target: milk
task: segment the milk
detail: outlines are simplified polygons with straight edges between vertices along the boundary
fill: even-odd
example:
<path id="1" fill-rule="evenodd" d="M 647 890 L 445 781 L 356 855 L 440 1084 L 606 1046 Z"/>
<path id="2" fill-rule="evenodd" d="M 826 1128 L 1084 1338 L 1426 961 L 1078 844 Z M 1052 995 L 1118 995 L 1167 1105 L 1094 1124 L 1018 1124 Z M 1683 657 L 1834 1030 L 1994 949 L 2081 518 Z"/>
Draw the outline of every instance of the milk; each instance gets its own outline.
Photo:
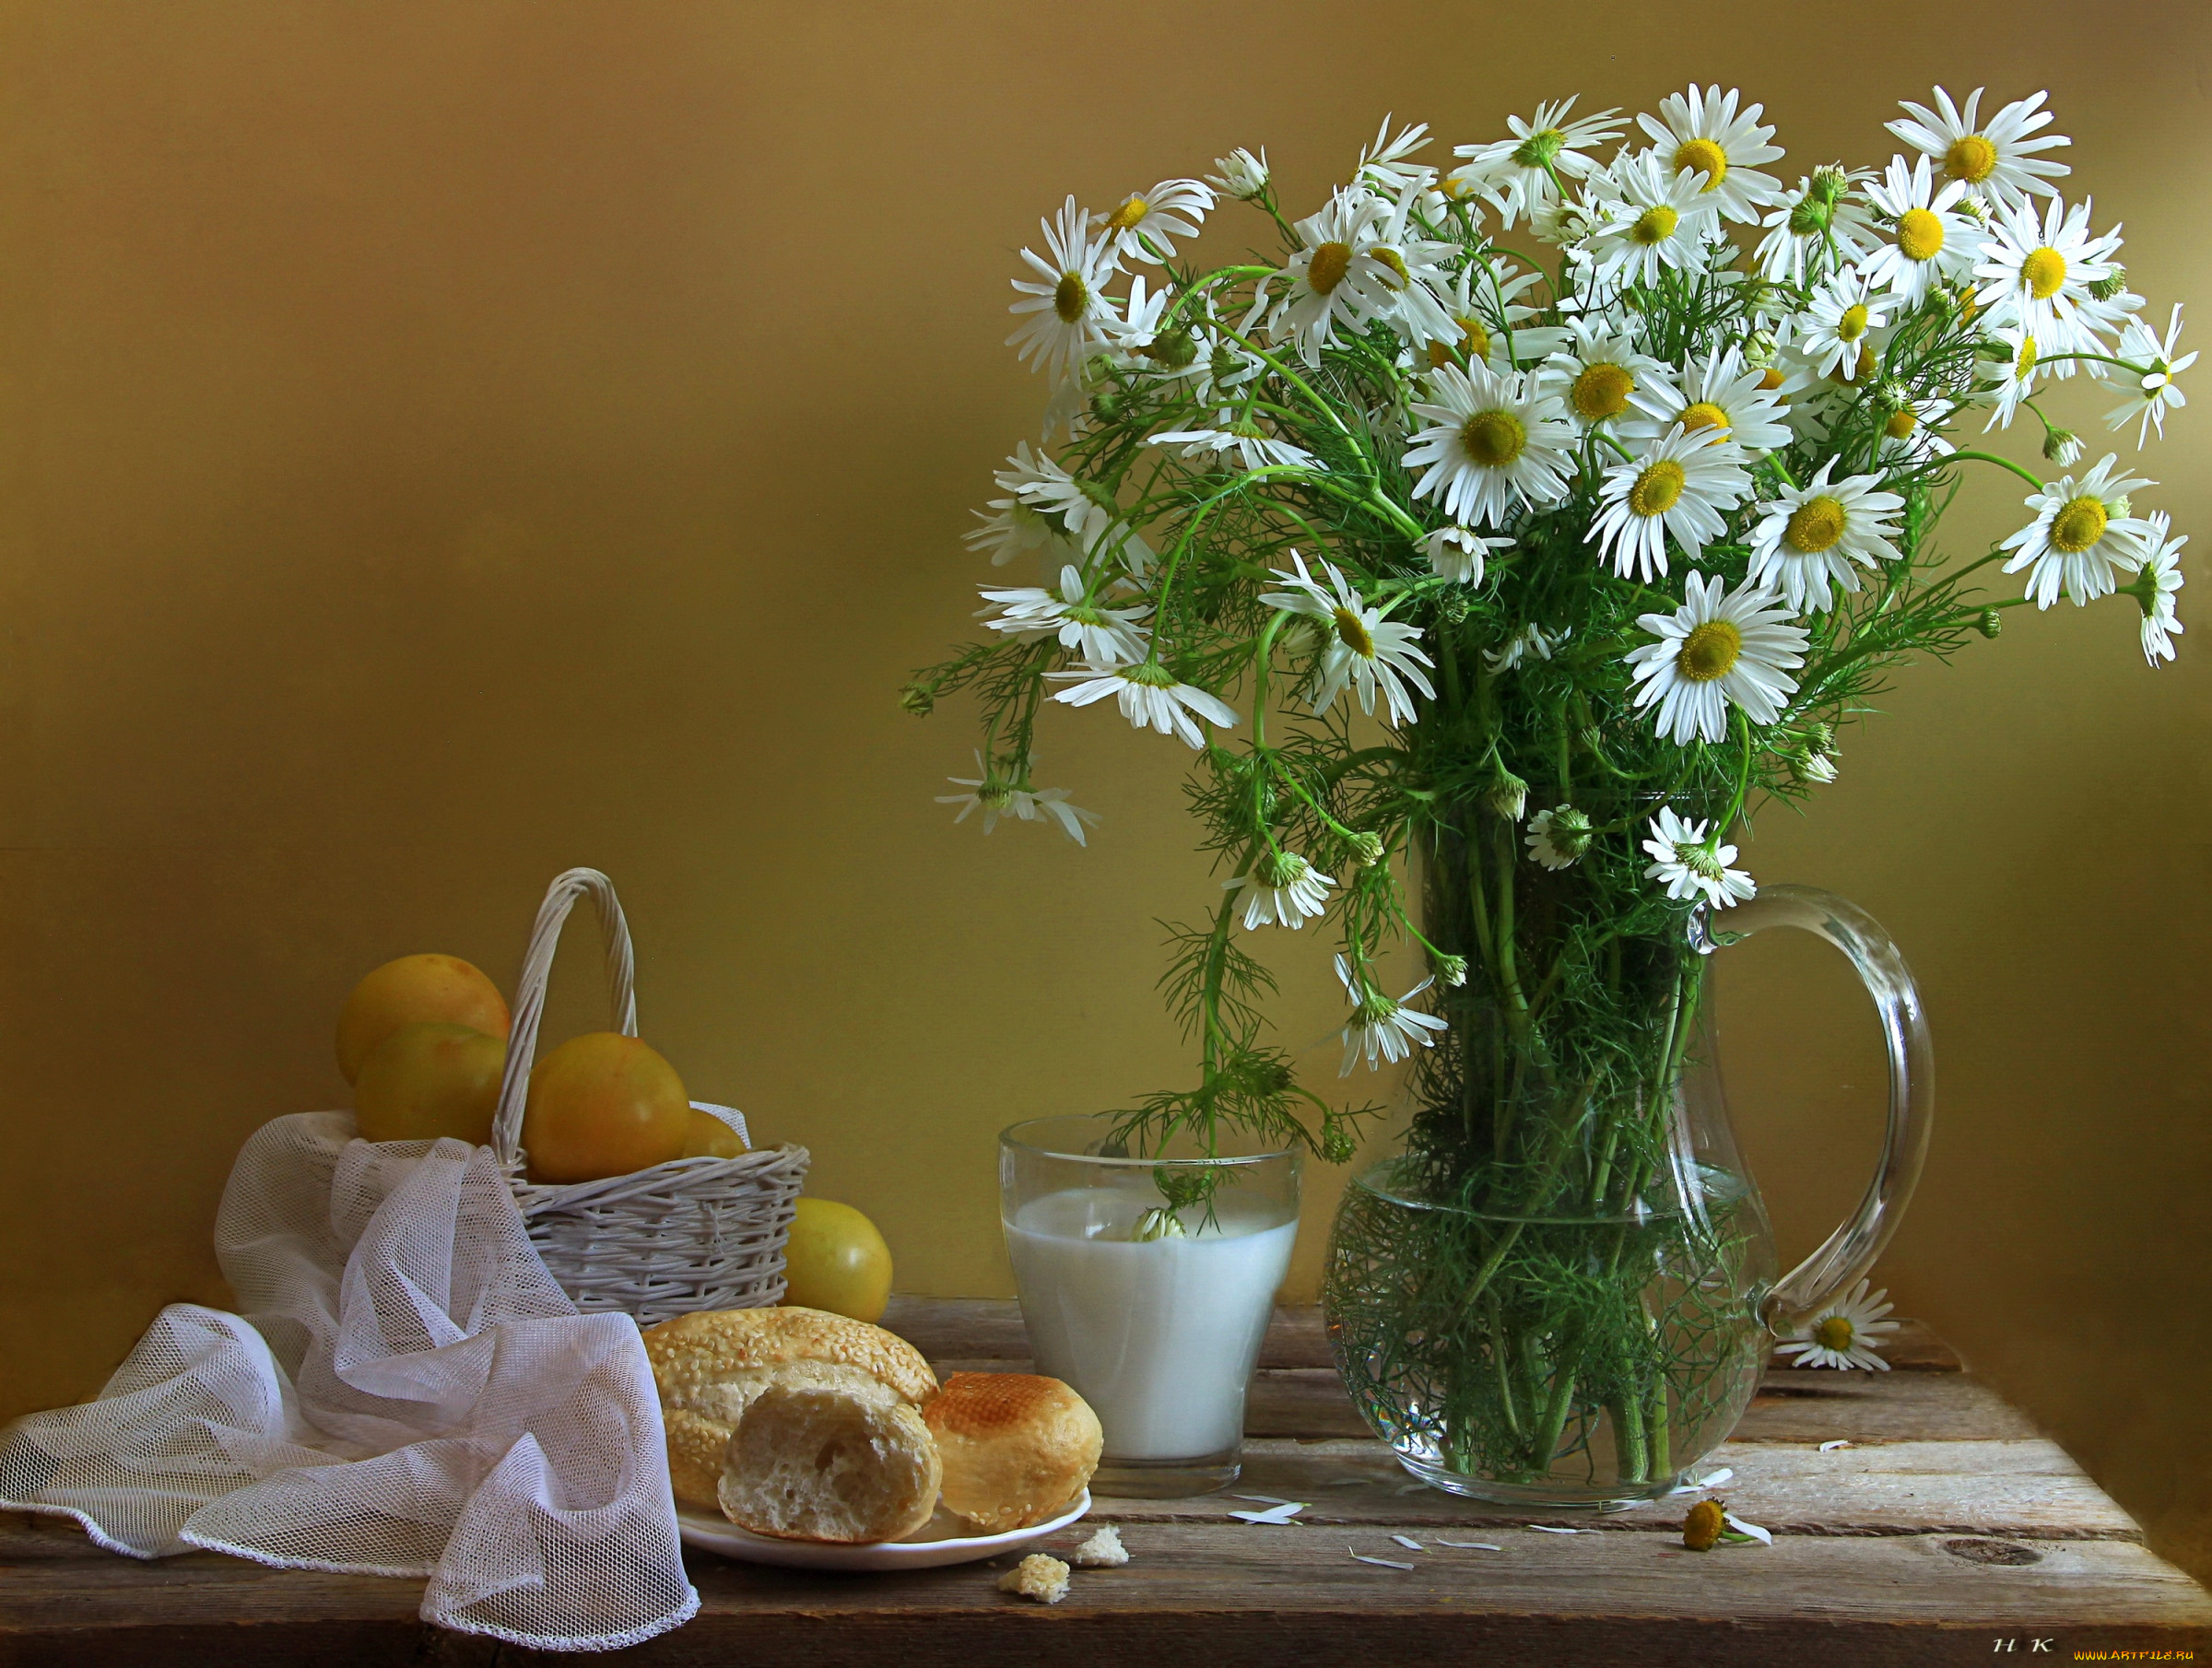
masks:
<path id="1" fill-rule="evenodd" d="M 1203 1207 L 1182 1212 L 1188 1236 L 1135 1240 L 1137 1222 L 1160 1198 L 1148 1187 L 1082 1188 L 1043 1194 L 1022 1204 L 1005 1228 L 1037 1370 L 1071 1384 L 1099 1414 L 1109 1460 L 1190 1460 L 1229 1452 L 1241 1441 L 1245 1392 L 1292 1251 L 1297 1224 L 1263 1206 L 1240 1209 L 1226 1188 L 1212 1223 L 1197 1226 Z"/>

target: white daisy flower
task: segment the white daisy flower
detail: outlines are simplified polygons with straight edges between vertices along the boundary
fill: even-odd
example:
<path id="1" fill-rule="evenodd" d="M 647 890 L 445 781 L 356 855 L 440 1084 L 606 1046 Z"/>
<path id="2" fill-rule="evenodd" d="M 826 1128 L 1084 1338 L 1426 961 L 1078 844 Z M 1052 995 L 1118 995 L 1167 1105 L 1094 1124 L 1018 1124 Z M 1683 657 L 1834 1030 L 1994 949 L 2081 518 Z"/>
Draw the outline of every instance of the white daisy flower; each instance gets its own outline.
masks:
<path id="1" fill-rule="evenodd" d="M 2059 135 L 2031 136 L 2052 121 L 2052 114 L 2040 109 L 2048 94 L 2041 91 L 2002 107 L 1984 125 L 1976 120 L 1983 88 L 1974 89 L 1961 112 L 1944 88 L 1934 88 L 1936 109 L 1900 100 L 1909 118 L 1885 124 L 1898 139 L 1936 159 L 1948 178 L 2003 209 L 2019 206 L 2030 194 L 2053 196 L 2056 189 L 2047 182 L 2070 172 L 2066 165 L 2040 158 L 2036 153 L 2070 145 L 2070 139 Z"/>
<path id="2" fill-rule="evenodd" d="M 2033 523 L 2002 541 L 1999 547 L 2017 551 L 2002 570 L 2010 573 L 2030 569 L 2026 591 L 2041 609 L 2050 607 L 2063 593 L 2078 606 L 2113 591 L 2115 569 L 2134 573 L 2147 558 L 2147 522 L 2130 514 L 2128 499 L 2136 490 L 2157 484 L 2146 478 L 2115 474 L 2117 454 L 2108 454 L 2077 483 L 2070 474 L 2023 500 L 2036 514 Z"/>
<path id="3" fill-rule="evenodd" d="M 1092 217 L 1093 222 L 1111 241 L 1114 255 L 1159 264 L 1176 254 L 1175 240 L 1196 238 L 1215 199 L 1211 187 L 1192 178 L 1161 182 L 1147 192 L 1133 194 L 1109 214 Z"/>
<path id="4" fill-rule="evenodd" d="M 2096 349 L 2099 326 L 2109 324 L 2111 315 L 2090 306 L 2089 286 L 2110 276 L 2120 241 L 2117 231 L 2091 237 L 2087 225 L 2091 206 L 2086 201 L 2070 210 L 2056 199 L 2048 204 L 2040 225 L 2030 203 L 1994 214 L 1973 274 L 1984 281 L 1976 300 L 1988 312 L 1991 326 L 2018 324 L 2035 335 L 2043 355 Z"/>
<path id="5" fill-rule="evenodd" d="M 1678 380 L 1660 377 L 1638 392 L 1643 395 L 1617 426 L 1622 438 L 1641 441 L 1653 440 L 1677 425 L 1690 432 L 1712 430 L 1752 458 L 1791 443 L 1780 394 L 1768 385 L 1766 369 L 1747 364 L 1738 347 L 1731 346 L 1717 355 L 1691 357 L 1686 361 Z"/>
<path id="6" fill-rule="evenodd" d="M 1738 450 L 1712 427 L 1688 431 L 1678 426 L 1647 443 L 1638 457 L 1609 466 L 1602 479 L 1599 509 L 1586 535 L 1620 577 L 1635 576 L 1648 582 L 1669 570 L 1665 542 L 1670 534 L 1686 558 L 1693 560 L 1727 529 L 1724 511 L 1743 501 L 1752 486 Z"/>
<path id="7" fill-rule="evenodd" d="M 1861 270 L 1847 268 L 1827 279 L 1814 293 L 1803 317 L 1802 333 L 1796 344 L 1818 375 L 1855 382 L 1866 368 L 1872 350 L 1869 335 L 1888 323 L 1888 308 L 1874 297 Z"/>
<path id="8" fill-rule="evenodd" d="M 2169 328 L 2162 339 L 2139 321 L 2130 320 L 2124 330 L 2114 357 L 2148 365 L 2148 370 L 2140 374 L 2097 360 L 2092 369 L 2111 385 L 2128 389 L 2127 399 L 2107 415 L 2108 427 L 2121 429 L 2128 420 L 2139 419 L 2138 449 L 2147 442 L 2147 434 L 2154 426 L 2163 440 L 2163 417 L 2168 409 L 2184 407 L 2187 399 L 2171 379 L 2193 365 L 2197 353 L 2177 354 L 2178 338 L 2182 329 L 2181 304 L 2173 304 Z"/>
<path id="9" fill-rule="evenodd" d="M 2009 428 L 2020 406 L 2032 395 L 2039 374 L 2048 371 L 2060 374 L 2070 368 L 2070 360 L 2055 367 L 2041 367 L 2039 343 L 2032 332 L 2018 324 L 2000 328 L 1993 333 L 1994 339 L 2008 350 L 2008 357 L 1997 373 L 1992 414 L 1984 428 Z"/>
<path id="10" fill-rule="evenodd" d="M 995 472 L 994 482 L 1010 496 L 988 501 L 989 513 L 974 511 L 983 525 L 969 531 L 964 539 L 971 549 L 990 553 L 994 566 L 1003 566 L 1026 551 L 1054 552 L 1092 534 L 1106 521 L 1105 511 L 1088 499 L 1067 472 L 1041 450 L 1033 452 L 1025 440 L 1008 459 L 1008 467 Z"/>
<path id="11" fill-rule="evenodd" d="M 1224 411 L 1225 427 L 1165 432 L 1148 437 L 1147 444 L 1176 446 L 1180 455 L 1187 459 L 1201 459 L 1235 451 L 1247 472 L 1272 466 L 1319 467 L 1319 461 L 1311 452 L 1267 435 L 1249 421 L 1232 421 Z"/>
<path id="12" fill-rule="evenodd" d="M 1412 402 L 1411 411 L 1430 424 L 1411 436 L 1403 459 L 1406 469 L 1426 469 L 1414 488 L 1417 499 L 1440 495 L 1444 512 L 1459 523 L 1500 527 L 1518 506 L 1545 507 L 1566 498 L 1575 431 L 1560 401 L 1534 390 L 1529 374 L 1493 372 L 1486 363 L 1440 369 L 1427 378 L 1428 400 Z"/>
<path id="13" fill-rule="evenodd" d="M 1544 279 L 1534 271 L 1500 275 L 1481 262 L 1472 262 L 1454 276 L 1440 300 L 1461 334 L 1451 342 L 1430 342 L 1427 358 L 1430 369 L 1441 369 L 1462 359 L 1485 362 L 1494 371 L 1508 372 L 1520 365 L 1540 362 L 1571 338 L 1568 329 L 1529 323 L 1540 311 L 1517 299 Z"/>
<path id="14" fill-rule="evenodd" d="M 1780 181 L 1752 166 L 1782 158 L 1783 150 L 1768 143 L 1776 130 L 1758 123 L 1764 106 L 1754 103 L 1738 113 L 1739 92 L 1732 88 L 1724 95 L 1718 86 L 1701 88 L 1693 84 L 1686 94 L 1672 94 L 1661 101 L 1660 115 L 1641 114 L 1637 120 L 1672 171 L 1688 170 L 1701 174 L 1700 192 L 1724 218 L 1744 223 L 1758 220 L 1759 208 L 1782 196 Z"/>
<path id="15" fill-rule="evenodd" d="M 1894 406 L 1885 419 L 1878 452 L 1879 461 L 1886 464 L 1900 463 L 1925 463 L 1957 451 L 1955 445 L 1941 432 L 1958 413 L 1957 402 L 1944 398 L 1907 399 Z"/>
<path id="16" fill-rule="evenodd" d="M 1244 892 L 1243 926 L 1248 932 L 1271 923 L 1300 931 L 1307 920 L 1324 916 L 1329 906 L 1328 890 L 1335 884 L 1332 876 L 1312 867 L 1302 855 L 1272 850 L 1262 856 L 1247 875 L 1237 876 L 1225 883 L 1225 890 Z"/>
<path id="17" fill-rule="evenodd" d="M 1530 819 L 1524 839 L 1532 859 L 1548 870 L 1559 871 L 1573 865 L 1587 852 L 1592 839 L 1592 827 L 1586 815 L 1567 803 L 1538 813 Z"/>
<path id="18" fill-rule="evenodd" d="M 1324 209 L 1294 225 L 1301 245 L 1285 265 L 1286 290 L 1268 318 L 1268 329 L 1294 339 L 1309 360 L 1318 361 L 1319 347 L 1331 341 L 1339 323 L 1359 324 L 1389 309 L 1402 282 L 1394 267 L 1375 253 L 1392 206 L 1368 191 L 1340 188 Z"/>
<path id="19" fill-rule="evenodd" d="M 1786 673 L 1803 664 L 1807 631 L 1786 623 L 1790 616 L 1774 591 L 1748 583 L 1729 596 L 1724 581 L 1691 572 L 1683 606 L 1671 615 L 1648 612 L 1637 623 L 1659 640 L 1629 652 L 1640 709 L 1657 703 L 1657 729 L 1669 740 L 1683 746 L 1696 739 L 1717 744 L 1726 735 L 1728 706 L 1739 706 L 1754 723 L 1772 723 L 1798 685 Z"/>
<path id="20" fill-rule="evenodd" d="M 991 628 L 1018 638 L 1037 639 L 1051 636 L 1097 667 L 1116 667 L 1143 659 L 1148 651 L 1149 629 L 1138 623 L 1150 611 L 1148 604 L 1114 609 L 1088 598 L 1081 572 L 1073 564 L 1063 567 L 1058 595 L 1041 587 L 982 589 L 980 594 L 1002 613 L 986 622 Z"/>
<path id="21" fill-rule="evenodd" d="M 1433 978 L 1425 979 L 1394 1002 L 1362 980 L 1355 981 L 1345 956 L 1337 954 L 1335 967 L 1354 1008 L 1353 1018 L 1343 1030 L 1345 1051 L 1339 1075 L 1347 1077 L 1363 1054 L 1370 1070 L 1377 1069 L 1379 1061 L 1393 1064 L 1410 1056 L 1412 1046 L 1433 1047 L 1432 1033 L 1447 1028 L 1444 1019 L 1405 1005 L 1433 984 Z"/>
<path id="22" fill-rule="evenodd" d="M 1026 298 L 1011 305 L 1010 312 L 1030 315 L 1006 341 L 1018 347 L 1019 359 L 1047 372 L 1062 387 L 1076 382 L 1085 358 L 1108 341 L 1108 326 L 1117 316 L 1114 304 L 1103 292 L 1118 267 L 1112 238 L 1088 236 L 1088 217 L 1070 194 L 1055 220 L 1041 222 L 1050 260 L 1042 259 L 1025 247 L 1019 253 L 1038 276 L 1038 281 L 1013 280 L 1013 287 Z"/>
<path id="23" fill-rule="evenodd" d="M 1238 147 L 1226 156 L 1215 159 L 1216 175 L 1209 176 L 1209 182 L 1226 195 L 1241 201 L 1248 201 L 1260 195 L 1267 187 L 1270 172 L 1264 147 L 1257 156 L 1244 147 Z"/>
<path id="24" fill-rule="evenodd" d="M 1097 666 L 1045 674 L 1048 678 L 1060 681 L 1081 680 L 1053 695 L 1056 701 L 1079 708 L 1113 695 L 1124 717 L 1135 726 L 1176 734 L 1195 750 L 1206 744 L 1193 717 L 1227 729 L 1241 722 L 1236 711 L 1216 695 L 1179 681 L 1157 663 L 1147 662 L 1118 668 Z"/>
<path id="25" fill-rule="evenodd" d="M 982 830 L 991 834 L 1001 816 L 1030 822 L 1051 821 L 1079 845 L 1087 845 L 1085 825 L 1099 822 L 1098 815 L 1069 803 L 1070 789 L 1053 788 L 1032 792 L 1018 789 L 991 772 L 979 752 L 975 755 L 980 774 L 978 779 L 947 779 L 954 784 L 971 790 L 963 794 L 935 796 L 937 804 L 960 805 L 954 823 L 959 824 L 980 806 L 982 812 Z"/>
<path id="26" fill-rule="evenodd" d="M 1870 170 L 1825 168 L 1800 181 L 1762 220 L 1768 229 L 1755 252 L 1761 273 L 1771 282 L 1801 286 L 1809 282 L 1814 267 L 1830 258 L 1830 241 L 1833 240 L 1833 259 L 1841 265 L 1853 264 L 1880 246 L 1870 209 L 1862 200 L 1859 190 L 1872 176 Z"/>
<path id="27" fill-rule="evenodd" d="M 1777 1345 L 1777 1353 L 1794 1357 L 1794 1367 L 1888 1369 L 1888 1365 L 1877 1349 L 1877 1341 L 1898 1329 L 1898 1322 L 1883 1319 L 1895 1307 L 1887 1300 L 1887 1289 L 1868 1294 L 1869 1281 L 1862 1278 L 1851 1293 L 1828 1304 L 1806 1320 Z"/>
<path id="28" fill-rule="evenodd" d="M 1483 193 L 1496 206 L 1507 229 L 1559 198 L 1557 179 L 1575 180 L 1586 177 L 1600 166 L 1585 152 L 1620 138 L 1624 128 L 1615 121 L 1619 112 L 1612 109 L 1568 121 L 1576 99 L 1540 103 L 1530 121 L 1513 115 L 1506 121 L 1512 137 L 1492 143 L 1457 147 L 1453 154 L 1470 164 L 1459 173 L 1480 181 Z"/>
<path id="29" fill-rule="evenodd" d="M 1452 264 L 1465 254 L 1457 243 L 1425 238 L 1413 216 L 1423 194 L 1418 182 L 1402 188 L 1372 251 L 1373 257 L 1391 269 L 1394 281 L 1383 280 L 1394 304 L 1367 317 L 1386 316 L 1412 347 L 1424 351 L 1433 344 L 1457 343 L 1462 332 L 1446 300 L 1453 294 Z"/>
<path id="30" fill-rule="evenodd" d="M 1386 608 L 1370 607 L 1337 568 L 1324 560 L 1321 566 L 1330 588 L 1326 590 L 1309 571 L 1301 555 L 1293 551 L 1295 571 L 1273 570 L 1291 590 L 1261 593 L 1262 604 L 1322 622 L 1324 640 L 1311 707 L 1315 715 L 1325 712 L 1348 682 L 1356 688 L 1363 712 L 1372 714 L 1378 686 L 1384 695 L 1388 722 L 1396 724 L 1412 721 L 1417 713 L 1406 683 L 1433 699 L 1434 689 L 1422 669 L 1435 664 L 1419 646 L 1419 628 L 1386 619 Z"/>
<path id="31" fill-rule="evenodd" d="M 1456 583 L 1479 584 L 1485 574 L 1488 555 L 1491 550 L 1511 546 L 1510 538 L 1484 536 L 1464 526 L 1447 526 L 1426 534 L 1417 545 L 1436 575 Z"/>
<path id="32" fill-rule="evenodd" d="M 1728 868 L 1738 853 L 1735 845 L 1721 844 L 1707 822 L 1684 820 L 1670 807 L 1662 807 L 1650 825 L 1653 836 L 1642 841 L 1643 850 L 1655 860 L 1645 871 L 1645 878 L 1662 881 L 1671 899 L 1692 902 L 1701 898 L 1712 908 L 1728 908 L 1754 897 L 1758 888 L 1747 871 Z"/>
<path id="33" fill-rule="evenodd" d="M 1603 421 L 1655 415 L 1666 403 L 1657 388 L 1668 381 L 1667 369 L 1655 359 L 1635 348 L 1628 333 L 1603 318 L 1576 318 L 1569 327 L 1569 340 L 1547 358 L 1535 375 L 1536 391 L 1558 398 L 1580 429 Z"/>
<path id="34" fill-rule="evenodd" d="M 1763 507 L 1763 517 L 1753 530 L 1747 581 L 1778 591 L 1794 613 L 1822 612 L 1833 606 L 1830 580 L 1853 593 L 1862 588 L 1853 564 L 1869 568 L 1899 558 L 1899 551 L 1888 540 L 1900 531 L 1893 519 L 1905 504 L 1901 494 L 1879 490 L 1879 476 L 1854 476 L 1832 484 L 1830 477 L 1841 459 L 1831 456 L 1805 487 L 1787 488 Z"/>
<path id="35" fill-rule="evenodd" d="M 2155 668 L 2160 660 L 2171 661 L 2176 657 L 2171 637 L 2186 630 L 2177 618 L 2175 598 L 2185 581 L 2178 566 L 2179 551 L 2188 541 L 2188 534 L 2170 539 L 2170 518 L 2165 511 L 2157 511 L 2146 518 L 2145 547 L 2148 553 L 2137 581 L 2136 597 L 2143 608 L 2142 644 L 2147 662 Z"/>
<path id="36" fill-rule="evenodd" d="M 1194 377 L 1201 374 L 1200 358 L 1213 345 L 1184 321 L 1169 319 L 1168 310 L 1176 294 L 1170 284 L 1148 289 L 1144 275 L 1134 276 L 1122 317 L 1105 327 L 1111 342 L 1107 357 L 1117 369 L 1168 378 Z"/>
<path id="37" fill-rule="evenodd" d="M 1602 219 L 1589 238 L 1575 248 L 1576 258 L 1590 264 L 1598 286 L 1620 288 L 1653 284 L 1665 270 L 1700 270 L 1707 264 L 1706 244 L 1718 232 L 1718 214 L 1702 194 L 1706 175 L 1687 169 L 1669 172 L 1654 150 L 1620 156 L 1590 186 Z"/>
<path id="38" fill-rule="evenodd" d="M 1868 198 L 1893 224 L 1894 241 L 1881 246 L 1859 264 L 1867 283 L 1886 288 L 1906 307 L 1918 306 L 1933 288 L 1948 286 L 1966 276 L 1972 268 L 1981 238 L 1980 228 L 1958 208 L 1967 187 L 1955 180 L 1937 188 L 1933 182 L 1928 159 L 1923 155 L 1909 168 L 1902 157 L 1892 158 L 1883 180 L 1865 188 Z"/>
<path id="39" fill-rule="evenodd" d="M 1404 160 L 1430 143 L 1427 123 L 1411 124 L 1391 136 L 1391 116 L 1385 116 L 1373 141 L 1362 149 L 1353 179 L 1384 194 L 1396 194 L 1410 186 L 1425 185 L 1434 178 L 1434 169 Z"/>
<path id="40" fill-rule="evenodd" d="M 1571 628 L 1563 628 L 1548 635 L 1532 623 L 1524 623 L 1500 650 L 1484 652 L 1485 664 L 1494 675 L 1513 670 L 1527 658 L 1547 661 L 1552 658 L 1555 648 L 1571 634 Z"/>

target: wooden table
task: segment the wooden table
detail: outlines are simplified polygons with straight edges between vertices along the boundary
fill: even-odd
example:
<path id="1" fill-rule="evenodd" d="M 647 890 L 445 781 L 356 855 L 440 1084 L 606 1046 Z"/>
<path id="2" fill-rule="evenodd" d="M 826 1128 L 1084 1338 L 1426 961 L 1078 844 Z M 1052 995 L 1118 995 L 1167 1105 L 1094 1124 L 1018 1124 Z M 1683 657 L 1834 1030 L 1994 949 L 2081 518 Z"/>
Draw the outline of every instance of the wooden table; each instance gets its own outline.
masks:
<path id="1" fill-rule="evenodd" d="M 1902 1663 L 2077 1659 L 2092 1650 L 2212 1653 L 2212 1596 L 2146 1549 L 2140 1529 L 2057 1448 L 1978 1380 L 1925 1328 L 1906 1323 L 1885 1375 L 1777 1368 L 1712 1468 L 1732 1467 L 1731 1508 L 1774 1531 L 1775 1544 L 1686 1554 L 1677 1533 L 1687 1497 L 1601 1519 L 1493 1514 L 1410 1483 L 1358 1420 L 1332 1371 L 1316 1312 L 1279 1312 L 1251 1405 L 1246 1468 L 1234 1491 L 1310 1502 L 1295 1526 L 1250 1527 L 1227 1516 L 1242 1499 L 1098 1500 L 1092 1518 L 1120 1525 L 1134 1559 L 1124 1569 L 1077 1571 L 1070 1598 L 1050 1609 L 998 1593 L 990 1565 L 886 1576 L 810 1576 L 692 1556 L 703 1610 L 689 1626 L 620 1656 L 645 1664 L 812 1668 L 846 1663 L 1239 1667 L 1524 1662 L 1558 1664 Z M 128 1663 L 158 1668 L 521 1663 L 539 1654 L 429 1629 L 416 1618 L 419 1583 L 266 1569 L 212 1554 L 143 1564 L 104 1555 L 56 1521 L 0 1513 L 0 1668 Z M 900 1298 L 886 1320 L 946 1370 L 1023 1368 L 1028 1346 L 1011 1302 Z M 1414 1565 L 1406 1572 L 1358 1562 L 1350 1549 Z M 1497 1552 L 1441 1547 L 1439 1537 L 1495 1544 Z"/>

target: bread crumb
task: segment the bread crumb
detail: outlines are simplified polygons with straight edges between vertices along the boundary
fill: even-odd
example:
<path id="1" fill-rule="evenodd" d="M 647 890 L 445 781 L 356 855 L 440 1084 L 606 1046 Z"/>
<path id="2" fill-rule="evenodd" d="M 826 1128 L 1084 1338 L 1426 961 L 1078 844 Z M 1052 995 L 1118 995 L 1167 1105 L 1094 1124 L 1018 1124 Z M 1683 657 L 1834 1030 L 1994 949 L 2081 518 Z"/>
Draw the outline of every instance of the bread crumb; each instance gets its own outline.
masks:
<path id="1" fill-rule="evenodd" d="M 1073 1551 L 1072 1561 L 1076 1566 L 1085 1568 L 1117 1568 L 1129 1564 L 1130 1555 L 1120 1537 L 1118 1528 L 1111 1524 L 1098 1527 L 1093 1534 Z"/>
<path id="2" fill-rule="evenodd" d="M 1043 1554 L 1032 1554 L 1024 1557 L 1019 1564 L 1001 1577 L 997 1584 L 1000 1591 L 1013 1593 L 1045 1604 L 1055 1604 L 1065 1598 L 1069 1590 L 1070 1568 L 1066 1563 Z"/>

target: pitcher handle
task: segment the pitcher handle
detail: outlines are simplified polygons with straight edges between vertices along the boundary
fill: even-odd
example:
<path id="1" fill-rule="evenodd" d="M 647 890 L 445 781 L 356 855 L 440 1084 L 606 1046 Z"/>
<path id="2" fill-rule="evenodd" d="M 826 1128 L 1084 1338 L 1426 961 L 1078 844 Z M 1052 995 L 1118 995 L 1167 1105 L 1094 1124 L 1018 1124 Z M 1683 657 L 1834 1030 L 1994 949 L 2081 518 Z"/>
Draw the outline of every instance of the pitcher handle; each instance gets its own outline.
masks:
<path id="1" fill-rule="evenodd" d="M 1868 1273 L 1891 1239 L 1919 1178 L 1928 1144 L 1933 1107 L 1932 1048 L 1916 985 L 1898 947 L 1879 924 L 1855 905 L 1823 889 L 1804 886 L 1777 884 L 1710 922 L 1715 944 L 1734 943 L 1777 924 L 1803 929 L 1838 947 L 1848 958 L 1875 1003 L 1888 1054 L 1889 1096 L 1886 1138 L 1876 1172 L 1854 1214 L 1771 1289 L 1764 1306 L 1766 1320 L 1778 1335 L 1789 1333 Z"/>

